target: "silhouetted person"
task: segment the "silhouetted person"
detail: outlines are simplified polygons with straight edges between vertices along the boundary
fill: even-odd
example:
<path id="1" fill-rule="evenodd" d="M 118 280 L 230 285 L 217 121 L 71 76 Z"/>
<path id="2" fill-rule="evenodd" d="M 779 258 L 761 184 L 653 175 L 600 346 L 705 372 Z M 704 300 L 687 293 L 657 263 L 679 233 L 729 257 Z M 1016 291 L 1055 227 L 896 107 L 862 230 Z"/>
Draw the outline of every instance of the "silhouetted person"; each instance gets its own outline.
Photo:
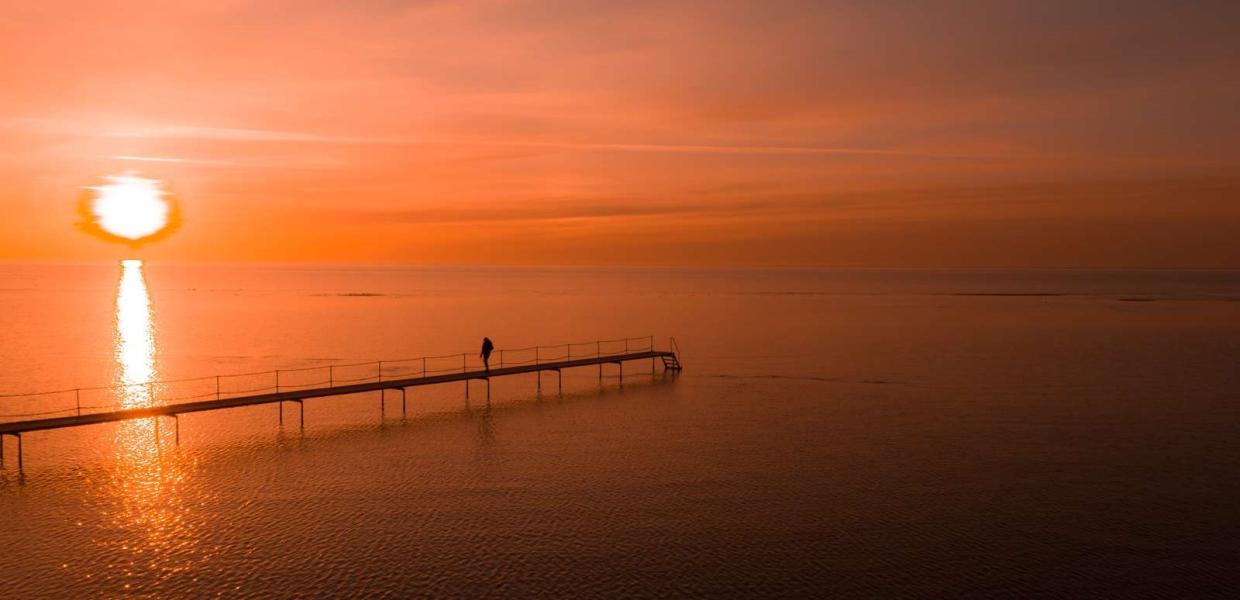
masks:
<path id="1" fill-rule="evenodd" d="M 488 337 L 484 337 L 481 348 L 480 355 L 484 363 L 484 367 L 487 372 L 489 372 L 489 358 L 494 348 L 492 341 Z"/>

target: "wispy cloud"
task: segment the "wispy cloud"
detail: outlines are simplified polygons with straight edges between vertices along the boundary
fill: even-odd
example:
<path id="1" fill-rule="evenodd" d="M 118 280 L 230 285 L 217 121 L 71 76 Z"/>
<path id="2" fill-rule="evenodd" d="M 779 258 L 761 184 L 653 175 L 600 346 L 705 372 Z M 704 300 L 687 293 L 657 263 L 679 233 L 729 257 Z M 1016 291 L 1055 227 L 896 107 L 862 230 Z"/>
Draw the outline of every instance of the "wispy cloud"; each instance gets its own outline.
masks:
<path id="1" fill-rule="evenodd" d="M 927 158 L 989 158 L 984 156 L 941 153 L 911 152 L 879 148 L 764 144 L 639 143 L 626 142 L 495 139 L 388 137 L 357 135 L 340 135 L 316 132 L 168 124 L 100 125 L 96 122 L 54 119 L 12 119 L 7 122 L 8 127 L 37 133 L 99 137 L 152 139 L 211 140 L 242 142 L 285 142 L 322 144 L 429 146 L 492 148 L 496 147 L 613 152 L 701 154 L 832 155 L 855 155 Z M 194 162 L 198 164 L 219 164 L 212 161 L 122 155 L 111 158 L 160 162 Z"/>
<path id="2" fill-rule="evenodd" d="M 234 161 L 187 158 L 125 155 L 113 155 L 105 157 L 114 160 L 137 162 L 167 163 L 200 165 L 217 166 L 236 166 L 242 164 Z"/>
<path id="3" fill-rule="evenodd" d="M 552 142 L 522 141 L 502 142 L 488 143 L 494 145 L 628 152 L 731 154 L 802 154 L 833 155 L 837 154 L 858 155 L 921 157 L 952 158 L 969 158 L 958 155 L 917 153 L 871 148 L 816 146 L 746 145 L 716 145 L 684 143 L 619 143 L 597 142 Z"/>

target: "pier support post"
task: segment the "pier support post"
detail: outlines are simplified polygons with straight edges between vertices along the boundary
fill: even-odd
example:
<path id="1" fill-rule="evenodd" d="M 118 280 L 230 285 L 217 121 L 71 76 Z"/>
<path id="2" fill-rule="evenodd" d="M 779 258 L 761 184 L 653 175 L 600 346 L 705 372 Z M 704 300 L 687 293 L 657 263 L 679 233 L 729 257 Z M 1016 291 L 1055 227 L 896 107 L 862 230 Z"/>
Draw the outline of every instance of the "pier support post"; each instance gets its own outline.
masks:
<path id="1" fill-rule="evenodd" d="M 466 378 L 465 383 L 465 398 L 468 400 L 470 397 L 470 380 Z"/>
<path id="2" fill-rule="evenodd" d="M 385 417 L 385 395 L 386 389 L 380 389 L 380 396 L 381 422 Z"/>
<path id="3" fill-rule="evenodd" d="M 486 381 L 487 399 L 488 403 L 490 401 L 491 393 L 491 385 L 489 377 L 484 380 Z"/>
<path id="4" fill-rule="evenodd" d="M 283 400 L 279 400 L 278 403 L 279 420 L 279 424 L 282 428 L 284 422 L 283 421 Z"/>
<path id="5" fill-rule="evenodd" d="M 556 369 L 557 376 L 558 392 L 559 395 L 562 395 L 562 373 L 560 369 Z"/>
<path id="6" fill-rule="evenodd" d="M 304 407 L 303 400 L 295 400 L 299 405 L 299 409 L 300 429 L 304 430 Z"/>
<path id="7" fill-rule="evenodd" d="M 402 387 L 400 389 L 402 396 L 402 420 L 407 416 L 406 403 L 406 388 Z"/>
<path id="8" fill-rule="evenodd" d="M 0 464 L 2 464 L 4 456 L 3 447 L 4 437 L 7 435 L 11 435 L 17 440 L 17 451 L 18 469 L 19 475 L 24 475 L 23 450 L 23 442 L 21 433 L 13 433 L 11 434 L 0 434 Z"/>
<path id="9" fill-rule="evenodd" d="M 173 414 L 172 416 L 174 420 L 174 427 L 175 435 L 174 439 L 175 441 L 175 445 L 179 446 L 179 415 Z"/>
<path id="10" fill-rule="evenodd" d="M 541 393 L 541 377 L 542 371 L 540 370 L 536 372 L 537 376 L 537 391 L 540 395 Z"/>

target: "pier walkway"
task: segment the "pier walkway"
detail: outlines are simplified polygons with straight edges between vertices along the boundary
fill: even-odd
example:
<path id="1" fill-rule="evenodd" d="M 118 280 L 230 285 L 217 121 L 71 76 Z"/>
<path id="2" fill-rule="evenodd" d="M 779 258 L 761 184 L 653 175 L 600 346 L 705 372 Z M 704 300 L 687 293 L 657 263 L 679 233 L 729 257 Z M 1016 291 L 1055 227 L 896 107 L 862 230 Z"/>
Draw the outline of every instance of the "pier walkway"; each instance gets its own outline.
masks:
<path id="1" fill-rule="evenodd" d="M 400 391 L 402 415 L 406 407 L 405 389 L 415 387 L 465 381 L 465 397 L 469 397 L 469 382 L 476 380 L 485 382 L 489 399 L 491 378 L 533 373 L 538 373 L 537 387 L 541 390 L 542 372 L 557 373 L 557 388 L 562 391 L 562 369 L 597 366 L 601 381 L 605 364 L 617 364 L 623 380 L 623 362 L 650 360 L 652 372 L 656 361 L 661 361 L 665 370 L 678 371 L 682 369 L 674 339 L 669 340 L 669 349 L 655 350 L 652 337 L 647 337 L 509 350 L 509 354 L 533 350 L 533 359 L 505 367 L 502 349 L 491 355 L 496 368 L 470 370 L 466 354 L 448 356 L 461 358 L 461 368 L 452 372 L 437 373 L 426 371 L 427 358 L 409 359 L 405 362 L 421 360 L 423 365 L 419 375 L 384 379 L 383 361 L 377 362 L 378 372 L 375 380 L 337 385 L 332 383 L 322 387 L 302 387 L 285 391 L 280 389 L 280 373 L 310 370 L 301 368 L 275 372 L 275 391 L 262 393 L 224 397 L 217 386 L 213 399 L 121 408 L 83 413 L 79 403 L 74 415 L 6 422 L 0 423 L 0 461 L 3 461 L 3 436 L 12 436 L 17 439 L 18 465 L 22 469 L 22 433 L 156 417 L 170 417 L 175 420 L 181 414 L 275 403 L 280 404 L 280 423 L 283 424 L 283 405 L 287 402 L 299 404 L 299 422 L 304 428 L 304 400 L 379 391 L 381 408 L 386 410 L 386 391 Z M 584 357 L 572 358 L 572 347 L 594 345 L 595 353 Z M 541 357 L 544 350 L 567 349 L 567 356 L 545 360 Z M 624 343 L 624 349 L 609 353 L 603 352 L 603 344 Z M 644 344 L 636 349 L 629 349 L 635 341 Z M 332 365 L 309 369 L 329 369 L 329 375 Z M 179 421 L 175 437 L 179 444 Z M 123 389 L 145 384 L 116 387 Z M 449 357 L 428 357 L 432 359 L 441 359 Z M 389 365 L 400 361 L 387 361 Z"/>

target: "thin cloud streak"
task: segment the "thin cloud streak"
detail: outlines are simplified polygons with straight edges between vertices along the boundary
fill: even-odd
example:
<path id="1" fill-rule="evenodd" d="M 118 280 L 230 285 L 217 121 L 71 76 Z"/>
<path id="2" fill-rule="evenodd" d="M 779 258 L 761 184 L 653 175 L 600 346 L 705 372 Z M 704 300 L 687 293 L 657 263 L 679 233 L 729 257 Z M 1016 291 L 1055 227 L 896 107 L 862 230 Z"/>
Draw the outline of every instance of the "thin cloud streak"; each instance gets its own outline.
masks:
<path id="1" fill-rule="evenodd" d="M 506 140 L 432 139 L 347 136 L 298 131 L 176 125 L 91 127 L 89 123 L 63 120 L 15 119 L 10 121 L 10 127 L 37 133 L 62 135 L 71 134 L 93 137 L 156 139 L 192 139 L 243 142 L 297 142 L 318 144 L 368 145 L 510 147 L 656 153 L 811 155 L 849 155 L 955 159 L 993 159 L 999 156 L 899 151 L 879 148 L 786 145 L 728 145 L 681 143 L 638 143 Z M 158 157 L 113 156 L 118 159 L 160 161 Z M 167 159 L 166 162 L 195 162 L 190 160 Z"/>
<path id="2" fill-rule="evenodd" d="M 832 155 L 836 154 L 928 158 L 995 158 L 993 157 L 946 154 L 917 153 L 869 148 L 790 146 L 705 145 L 701 144 L 655 144 L 621 143 L 548 142 L 500 142 L 499 145 L 506 145 L 591 150 L 642 152 L 732 154 L 809 154 Z"/>
<path id="3" fill-rule="evenodd" d="M 342 163 L 322 160 L 314 161 L 299 157 L 274 157 L 263 160 L 229 160 L 131 155 L 110 155 L 99 157 L 111 160 L 164 164 L 176 164 L 213 167 L 236 167 L 250 169 L 283 169 L 302 170 L 337 169 L 343 167 Z"/>
<path id="4" fill-rule="evenodd" d="M 332 144 L 436 146 L 516 147 L 640 152 L 675 153 L 770 154 L 840 154 L 894 156 L 933 158 L 985 158 L 989 157 L 943 154 L 916 153 L 870 148 L 795 146 L 777 146 L 632 143 L 495 140 L 465 140 L 369 137 L 361 136 L 342 136 L 303 132 L 183 126 L 158 127 L 152 131 L 115 137 L 157 137 L 188 138 L 262 142 L 281 141 Z"/>
<path id="5" fill-rule="evenodd" d="M 216 166 L 237 166 L 243 164 L 233 161 L 229 161 L 202 159 L 167 157 L 124 155 L 112 155 L 105 158 L 124 161 L 184 164 Z"/>

